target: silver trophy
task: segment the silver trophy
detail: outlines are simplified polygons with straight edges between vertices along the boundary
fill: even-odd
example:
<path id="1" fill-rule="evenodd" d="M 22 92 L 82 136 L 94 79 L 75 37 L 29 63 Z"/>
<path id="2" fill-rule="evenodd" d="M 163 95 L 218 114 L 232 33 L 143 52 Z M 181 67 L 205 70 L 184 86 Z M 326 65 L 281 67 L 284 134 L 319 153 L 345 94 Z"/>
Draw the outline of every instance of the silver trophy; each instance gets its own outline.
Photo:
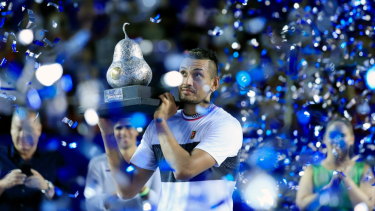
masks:
<path id="1" fill-rule="evenodd" d="M 140 46 L 126 35 L 125 27 L 130 23 L 124 23 L 123 28 L 125 38 L 118 42 L 115 47 L 112 64 L 109 67 L 106 75 L 107 81 L 112 88 L 104 91 L 104 104 L 101 105 L 98 110 L 99 115 L 116 115 L 138 111 L 146 113 L 153 113 L 159 104 L 160 102 L 157 91 L 148 86 L 152 78 L 152 71 L 151 69 L 144 59 Z"/>

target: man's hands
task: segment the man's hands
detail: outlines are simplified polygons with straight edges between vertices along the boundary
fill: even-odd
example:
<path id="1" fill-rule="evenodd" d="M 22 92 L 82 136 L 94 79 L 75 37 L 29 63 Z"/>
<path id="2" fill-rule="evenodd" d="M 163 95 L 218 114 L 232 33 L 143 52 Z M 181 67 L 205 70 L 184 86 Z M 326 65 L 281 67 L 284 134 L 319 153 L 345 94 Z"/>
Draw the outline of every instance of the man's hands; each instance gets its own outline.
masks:
<path id="1" fill-rule="evenodd" d="M 0 180 L 0 186 L 1 188 L 6 190 L 7 189 L 14 187 L 14 186 L 24 184 L 27 177 L 25 174 L 24 175 L 20 169 L 15 169 L 11 171 L 10 171 L 4 178 Z"/>
<path id="2" fill-rule="evenodd" d="M 26 187 L 33 188 L 41 190 L 45 190 L 48 189 L 48 184 L 45 179 L 40 173 L 33 169 L 31 169 L 31 171 L 33 175 L 28 177 L 24 174 L 22 172 L 20 169 L 15 169 L 11 171 L 10 171 L 4 178 L 0 180 L 0 187 L 5 190 L 13 187 L 17 185 L 22 185 L 23 183 Z"/>
<path id="3" fill-rule="evenodd" d="M 329 183 L 322 188 L 322 191 L 336 191 L 334 190 L 338 189 L 340 182 L 341 184 L 342 179 L 341 172 L 337 172 L 337 173 L 333 175 Z"/>
<path id="4" fill-rule="evenodd" d="M 168 92 L 167 92 L 159 96 L 160 100 L 161 98 L 161 104 L 154 114 L 154 119 L 161 118 L 167 120 L 177 112 L 178 108 L 175 102 L 175 100 L 172 94 Z"/>
<path id="5" fill-rule="evenodd" d="M 100 130 L 103 135 L 106 135 L 114 133 L 114 125 L 112 121 L 108 119 L 103 118 L 99 118 L 99 120 L 98 125 Z"/>
<path id="6" fill-rule="evenodd" d="M 46 180 L 40 173 L 33 169 L 31 169 L 31 171 L 33 175 L 26 178 L 25 183 L 24 182 L 25 186 L 26 186 L 30 188 L 36 188 L 34 189 L 44 190 L 48 189 L 48 184 Z"/>

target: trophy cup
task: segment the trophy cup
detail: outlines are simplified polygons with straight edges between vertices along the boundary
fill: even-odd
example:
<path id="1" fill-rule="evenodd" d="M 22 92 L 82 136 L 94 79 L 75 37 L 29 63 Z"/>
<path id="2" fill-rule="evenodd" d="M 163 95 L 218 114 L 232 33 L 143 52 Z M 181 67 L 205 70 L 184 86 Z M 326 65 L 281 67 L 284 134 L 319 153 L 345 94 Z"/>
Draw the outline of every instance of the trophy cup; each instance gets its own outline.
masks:
<path id="1" fill-rule="evenodd" d="M 112 88 L 104 91 L 104 103 L 100 105 L 97 111 L 100 116 L 115 115 L 117 116 L 136 111 L 151 114 L 154 112 L 160 103 L 158 96 L 162 91 L 150 87 L 147 85 L 151 82 L 152 76 L 152 71 L 151 69 L 144 59 L 140 46 L 126 35 L 125 27 L 130 23 L 124 23 L 123 27 L 123 31 L 125 35 L 125 38 L 118 42 L 115 47 L 112 64 L 109 67 L 106 75 L 107 81 Z"/>

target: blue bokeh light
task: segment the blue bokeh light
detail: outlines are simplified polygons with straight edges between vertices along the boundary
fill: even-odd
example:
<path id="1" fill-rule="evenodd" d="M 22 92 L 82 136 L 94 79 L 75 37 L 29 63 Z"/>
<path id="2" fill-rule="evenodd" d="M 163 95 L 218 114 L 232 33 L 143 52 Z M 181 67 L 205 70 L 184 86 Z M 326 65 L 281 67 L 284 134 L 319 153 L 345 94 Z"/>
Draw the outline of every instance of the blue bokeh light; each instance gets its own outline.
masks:
<path id="1" fill-rule="evenodd" d="M 136 128 L 141 127 L 145 127 L 145 126 L 147 123 L 147 118 L 145 114 L 140 112 L 138 112 L 134 113 L 130 118 L 132 119 L 130 121 L 132 126 Z"/>
<path id="2" fill-rule="evenodd" d="M 236 80 L 239 86 L 244 87 L 249 86 L 251 82 L 251 78 L 250 74 L 246 71 L 241 71 L 236 74 Z"/>
<path id="3" fill-rule="evenodd" d="M 300 123 L 306 125 L 304 124 L 308 124 L 310 121 L 310 113 L 308 111 L 304 110 L 299 110 L 301 111 L 298 111 L 296 115 L 297 115 L 297 118 Z"/>
<path id="4" fill-rule="evenodd" d="M 73 88 L 73 81 L 71 76 L 69 75 L 64 75 L 61 79 L 61 85 L 63 90 L 67 92 L 71 91 Z"/>
<path id="5" fill-rule="evenodd" d="M 126 172 L 130 173 L 134 171 L 135 170 L 134 166 L 131 165 L 126 168 Z"/>
<path id="6" fill-rule="evenodd" d="M 58 150 L 59 146 L 59 141 L 57 139 L 53 138 L 49 140 L 48 141 L 48 142 L 45 147 L 45 149 L 49 151 L 53 151 Z"/>
<path id="7" fill-rule="evenodd" d="M 73 142 L 69 144 L 69 148 L 73 149 L 77 148 L 77 143 L 75 142 Z"/>
<path id="8" fill-rule="evenodd" d="M 369 89 L 374 90 L 375 90 L 375 65 L 371 67 L 367 72 L 365 76 L 365 80 L 367 85 Z"/>
<path id="9" fill-rule="evenodd" d="M 39 109 L 41 107 L 42 103 L 41 99 L 38 93 L 35 89 L 30 89 L 27 93 L 27 100 L 30 107 L 34 109 Z"/>
<path id="10" fill-rule="evenodd" d="M 267 171 L 271 171 L 277 168 L 277 161 L 278 163 L 277 157 L 277 153 L 273 148 L 268 146 L 264 146 L 254 151 L 250 157 L 250 163 L 261 168 L 262 169 Z"/>
<path id="11" fill-rule="evenodd" d="M 46 86 L 48 87 L 44 87 L 38 90 L 38 93 L 42 100 L 47 99 L 52 99 L 56 96 L 57 92 L 57 90 L 55 86 Z"/>

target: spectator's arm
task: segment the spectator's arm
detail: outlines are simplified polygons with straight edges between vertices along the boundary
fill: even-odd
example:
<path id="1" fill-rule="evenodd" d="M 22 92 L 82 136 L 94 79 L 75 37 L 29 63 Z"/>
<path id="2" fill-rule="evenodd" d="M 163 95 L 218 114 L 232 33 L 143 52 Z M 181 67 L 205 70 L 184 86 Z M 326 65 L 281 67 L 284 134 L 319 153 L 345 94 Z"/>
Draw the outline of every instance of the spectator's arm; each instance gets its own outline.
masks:
<path id="1" fill-rule="evenodd" d="M 110 121 L 105 119 L 101 118 L 98 125 L 101 131 L 106 153 L 111 170 L 113 177 L 115 181 L 118 195 L 121 199 L 128 199 L 132 198 L 138 194 L 141 190 L 145 184 L 152 175 L 154 171 L 140 168 L 135 165 L 135 170 L 131 175 L 126 172 L 126 168 L 130 165 L 128 161 L 124 160 L 124 159 L 120 152 L 115 138 L 113 132 L 113 125 L 111 125 Z"/>
<path id="2" fill-rule="evenodd" d="M 349 195 L 349 197 L 353 206 L 353 207 L 358 204 L 363 202 L 364 203 L 368 206 L 369 210 L 373 209 L 375 205 L 375 187 L 371 185 L 375 183 L 374 175 L 370 168 L 366 165 L 364 169 L 364 173 L 361 179 L 361 180 L 359 188 L 350 177 L 344 177 L 343 180 L 347 188 Z"/>
<path id="3" fill-rule="evenodd" d="M 311 166 L 310 166 L 305 169 L 304 174 L 300 179 L 296 199 L 296 203 L 298 207 L 302 210 L 309 210 L 313 207 L 317 207 L 319 206 L 318 199 L 318 194 L 314 193 L 313 192 L 313 171 Z"/>
<path id="4" fill-rule="evenodd" d="M 26 177 L 26 175 L 22 173 L 20 169 L 15 169 L 11 171 L 7 174 L 7 175 L 0 179 L 0 196 L 2 195 L 4 191 L 17 185 L 19 185 L 24 184 Z"/>

